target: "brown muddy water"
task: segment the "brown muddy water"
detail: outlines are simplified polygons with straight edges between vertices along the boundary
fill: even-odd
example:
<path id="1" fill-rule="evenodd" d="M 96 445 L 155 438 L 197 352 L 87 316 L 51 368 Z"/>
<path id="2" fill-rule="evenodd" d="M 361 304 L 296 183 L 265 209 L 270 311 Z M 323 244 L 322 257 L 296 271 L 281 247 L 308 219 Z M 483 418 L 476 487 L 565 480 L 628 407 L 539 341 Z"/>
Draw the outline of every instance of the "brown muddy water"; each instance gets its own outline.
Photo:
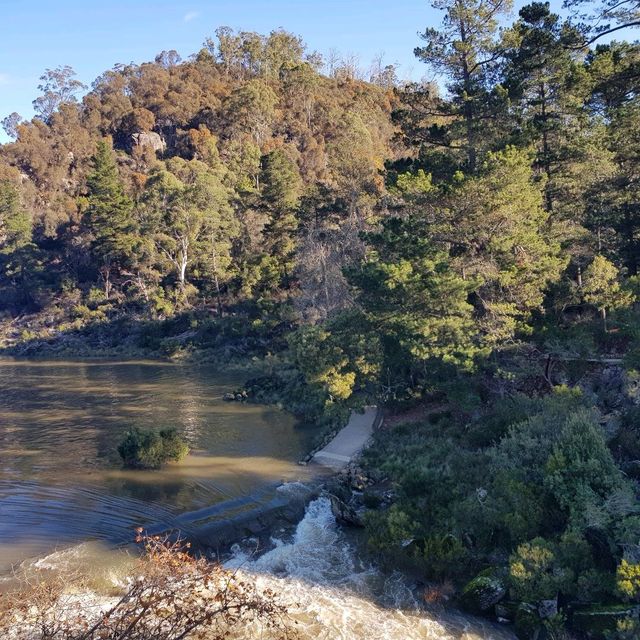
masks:
<path id="1" fill-rule="evenodd" d="M 77 362 L 0 360 L 0 574 L 22 560 L 87 540 L 118 542 L 131 540 L 134 527 L 174 527 L 179 516 L 208 509 L 215 518 L 261 506 L 272 497 L 277 484 L 301 475 L 296 462 L 310 446 L 311 433 L 287 414 L 275 408 L 222 401 L 223 394 L 236 388 L 243 380 L 213 367 L 188 367 L 164 362 Z M 123 471 L 116 448 L 124 432 L 131 426 L 146 428 L 177 427 L 193 449 L 185 460 L 158 471 Z"/>
<path id="2" fill-rule="evenodd" d="M 97 611 L 110 605 L 114 589 L 121 589 L 134 569 L 134 557 L 114 549 L 114 543 L 131 541 L 136 525 L 159 529 L 178 527 L 188 535 L 218 519 L 229 519 L 267 504 L 277 495 L 298 492 L 306 471 L 295 463 L 309 449 L 312 432 L 275 408 L 223 402 L 222 395 L 238 386 L 242 380 L 210 367 L 195 368 L 156 362 L 33 362 L 0 360 L 0 588 L 11 583 L 10 566 L 35 567 L 47 571 L 76 572 L 91 577 L 92 590 L 78 594 L 83 605 Z M 287 608 L 301 640 L 512 640 L 511 630 L 448 608 L 426 609 L 414 584 L 399 572 L 381 572 L 371 560 L 359 537 L 337 525 L 328 498 L 320 496 L 308 504 L 305 514 L 294 528 L 276 527 L 266 551 L 256 554 L 256 540 L 246 539 L 234 545 L 225 564 L 256 582 L 260 588 L 273 591 Z M 143 427 L 177 426 L 189 441 L 193 452 L 182 462 L 158 471 L 122 471 L 116 449 L 122 434 L 133 425 Z M 261 628 L 237 628 L 237 638 L 268 638 Z"/>

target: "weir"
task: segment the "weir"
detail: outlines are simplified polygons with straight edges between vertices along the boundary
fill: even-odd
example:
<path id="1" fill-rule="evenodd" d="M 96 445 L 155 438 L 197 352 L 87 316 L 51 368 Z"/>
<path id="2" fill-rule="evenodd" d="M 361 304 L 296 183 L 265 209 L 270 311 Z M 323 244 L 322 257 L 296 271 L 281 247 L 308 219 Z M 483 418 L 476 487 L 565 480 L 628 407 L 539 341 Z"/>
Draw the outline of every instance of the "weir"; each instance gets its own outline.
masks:
<path id="1" fill-rule="evenodd" d="M 234 501 L 223 503 L 178 516 L 171 530 L 179 530 L 182 535 L 205 548 L 223 555 L 227 553 L 233 543 L 248 537 L 261 537 L 280 525 L 287 526 L 298 523 L 304 517 L 306 505 L 321 494 L 323 482 L 346 467 L 363 449 L 382 420 L 382 412 L 376 406 L 367 406 L 362 413 L 353 411 L 347 424 L 321 449 L 312 455 L 309 463 L 299 477 L 299 481 L 284 483 L 276 488 L 274 497 L 268 500 L 253 500 L 249 497 Z M 157 527 L 152 533 L 160 533 L 164 529 Z M 250 506 L 256 503 L 260 506 Z"/>

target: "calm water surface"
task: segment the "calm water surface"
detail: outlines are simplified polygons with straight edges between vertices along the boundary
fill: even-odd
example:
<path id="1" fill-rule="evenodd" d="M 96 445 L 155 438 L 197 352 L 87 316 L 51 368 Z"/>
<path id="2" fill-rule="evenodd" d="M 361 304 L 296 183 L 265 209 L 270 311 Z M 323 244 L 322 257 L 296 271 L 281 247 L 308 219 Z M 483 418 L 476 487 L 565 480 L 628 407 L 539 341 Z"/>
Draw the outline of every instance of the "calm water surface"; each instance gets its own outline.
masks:
<path id="1" fill-rule="evenodd" d="M 292 417 L 274 408 L 222 401 L 223 394 L 239 386 L 241 379 L 209 367 L 191 367 L 155 362 L 33 362 L 0 360 L 0 573 L 20 561 L 78 541 L 97 540 L 116 542 L 130 539 L 134 526 L 175 526 L 185 512 L 201 511 L 215 518 L 260 505 L 271 498 L 276 484 L 300 475 L 295 462 L 310 445 L 310 432 L 295 424 Z M 176 426 L 185 435 L 193 451 L 186 459 L 159 471 L 122 471 L 116 448 L 121 436 L 130 426 L 153 427 Z"/>

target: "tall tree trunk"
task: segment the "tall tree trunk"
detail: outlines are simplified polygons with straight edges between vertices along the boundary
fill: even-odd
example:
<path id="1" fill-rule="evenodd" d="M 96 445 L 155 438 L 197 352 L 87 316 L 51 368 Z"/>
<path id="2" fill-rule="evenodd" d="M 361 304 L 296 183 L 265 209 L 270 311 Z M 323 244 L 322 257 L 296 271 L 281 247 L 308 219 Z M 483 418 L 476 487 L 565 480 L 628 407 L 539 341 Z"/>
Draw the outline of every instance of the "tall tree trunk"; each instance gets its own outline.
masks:
<path id="1" fill-rule="evenodd" d="M 462 56 L 462 65 L 464 94 L 463 113 L 466 131 L 467 157 L 467 162 L 470 173 L 475 171 L 477 160 L 477 155 L 475 145 L 474 122 L 474 117 L 472 104 L 470 98 L 472 94 L 472 84 L 468 58 L 465 52 Z M 467 41 L 466 27 L 462 19 L 460 22 L 460 37 L 463 44 Z"/>
<path id="2" fill-rule="evenodd" d="M 188 259 L 189 243 L 188 239 L 184 237 L 180 239 L 180 243 L 181 249 L 179 255 L 179 265 L 178 263 L 179 273 L 178 272 L 180 288 L 183 292 L 186 285 L 186 271 L 188 263 Z"/>
<path id="3" fill-rule="evenodd" d="M 221 298 L 221 292 L 218 274 L 217 261 L 217 254 L 212 238 L 212 255 L 213 269 L 214 283 L 216 291 L 216 298 L 218 314 L 220 318 L 223 316 L 223 310 Z"/>
<path id="4" fill-rule="evenodd" d="M 182 256 L 179 266 L 179 279 L 180 289 L 183 290 L 185 289 L 186 277 L 187 260 Z"/>
<path id="5" fill-rule="evenodd" d="M 626 247 L 626 259 L 629 275 L 634 276 L 638 274 L 638 243 L 635 237 L 636 226 L 634 225 L 633 214 L 629 205 L 624 205 L 624 220 Z"/>
<path id="6" fill-rule="evenodd" d="M 111 274 L 112 267 L 109 261 L 105 261 L 101 270 L 101 275 L 103 279 L 105 291 L 105 295 L 106 299 L 109 299 L 111 294 L 112 289 Z"/>
<path id="7" fill-rule="evenodd" d="M 550 149 L 547 128 L 547 124 L 549 117 L 547 109 L 546 89 L 544 83 L 541 83 L 540 88 L 541 113 L 542 131 L 542 159 L 543 169 L 547 178 L 547 182 L 544 191 L 544 195 L 546 208 L 549 213 L 553 213 L 553 199 L 551 189 L 551 178 Z"/>

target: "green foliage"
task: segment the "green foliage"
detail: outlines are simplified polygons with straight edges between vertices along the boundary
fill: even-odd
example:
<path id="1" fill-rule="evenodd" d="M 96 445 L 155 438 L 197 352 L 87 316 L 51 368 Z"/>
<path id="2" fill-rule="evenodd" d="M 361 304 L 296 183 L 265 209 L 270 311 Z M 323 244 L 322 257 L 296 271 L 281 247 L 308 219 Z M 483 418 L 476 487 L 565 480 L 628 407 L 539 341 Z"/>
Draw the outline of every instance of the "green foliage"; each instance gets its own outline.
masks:
<path id="1" fill-rule="evenodd" d="M 557 594 L 574 577 L 561 570 L 557 572 L 555 565 L 555 554 L 552 545 L 540 537 L 529 542 L 518 546 L 509 563 L 509 575 L 511 587 L 516 598 L 528 602 L 536 602 L 541 600 L 554 598 Z"/>
<path id="2" fill-rule="evenodd" d="M 479 175 L 461 183 L 445 201 L 451 212 L 443 219 L 443 226 L 447 233 L 456 235 L 461 248 L 454 264 L 465 277 L 475 280 L 474 294 L 477 321 L 484 330 L 487 340 L 494 343 L 508 339 L 518 330 L 526 330 L 532 312 L 542 306 L 545 291 L 550 284 L 558 280 L 568 258 L 561 255 L 559 233 L 544 209 L 542 196 L 535 182 L 528 151 L 507 147 L 504 151 L 488 154 Z"/>
<path id="3" fill-rule="evenodd" d="M 310 384 L 319 384 L 324 386 L 331 399 L 346 400 L 351 396 L 356 378 L 355 372 L 345 370 L 350 362 L 340 347 L 330 342 L 330 333 L 318 327 L 307 327 L 292 338 L 292 346 L 297 362 L 299 362 L 306 379 Z"/>
<path id="4" fill-rule="evenodd" d="M 634 296 L 630 291 L 622 289 L 620 285 L 618 271 L 612 263 L 601 255 L 597 255 L 585 271 L 583 277 L 583 295 L 586 302 L 595 306 L 602 315 L 605 331 L 606 327 L 606 314 L 608 310 L 631 305 L 634 300 Z"/>
<path id="5" fill-rule="evenodd" d="M 358 267 L 348 271 L 348 280 L 358 289 L 358 301 L 364 312 L 367 325 L 374 327 L 382 347 L 384 376 L 403 380 L 409 371 L 422 370 L 430 359 L 453 364 L 466 369 L 472 368 L 475 357 L 481 353 L 472 316 L 472 307 L 467 300 L 474 283 L 459 276 L 451 267 L 449 257 L 430 242 L 425 221 L 411 217 L 406 219 L 390 218 L 384 221 L 380 232 L 369 236 L 370 251 L 367 260 Z"/>
<path id="6" fill-rule="evenodd" d="M 198 275 L 207 274 L 212 280 L 218 294 L 221 285 L 231 278 L 233 264 L 231 254 L 232 242 L 239 232 L 239 226 L 233 215 L 229 201 L 230 195 L 218 174 L 204 163 L 196 160 L 186 161 L 180 158 L 173 158 L 164 165 L 159 165 L 150 176 L 144 202 L 143 230 L 153 239 L 155 258 L 160 269 L 172 269 L 179 286 L 180 302 L 188 301 L 189 291 L 195 293 L 195 289 L 189 287 L 189 268 L 193 271 L 198 267 Z"/>
<path id="7" fill-rule="evenodd" d="M 459 2 L 444 0 L 433 5 L 445 13 L 440 29 L 427 28 L 421 36 L 426 45 L 415 49 L 416 56 L 431 67 L 434 72 L 447 74 L 448 88 L 455 98 L 449 102 L 435 102 L 440 115 L 447 117 L 444 124 L 430 128 L 427 140 L 432 143 L 454 147 L 462 146 L 465 152 L 464 164 L 469 171 L 475 170 L 479 153 L 483 148 L 486 140 L 487 113 L 497 106 L 493 101 L 487 81 L 494 61 L 497 42 L 498 21 L 502 13 L 508 12 L 511 4 L 492 0 L 465 0 Z"/>
<path id="8" fill-rule="evenodd" d="M 501 580 L 496 576 L 491 574 L 491 569 L 477 576 L 472 580 L 463 588 L 460 599 L 462 606 L 467 610 L 473 613 L 480 614 L 489 610 L 506 595 L 507 589 Z"/>
<path id="9" fill-rule="evenodd" d="M 126 467 L 145 469 L 156 469 L 169 460 L 179 461 L 185 457 L 189 450 L 187 444 L 174 428 L 165 429 L 158 432 L 151 430 L 143 430 L 134 427 L 127 432 L 118 447 L 118 451 Z"/>
<path id="10" fill-rule="evenodd" d="M 632 549 L 639 531 L 631 486 L 614 463 L 595 410 L 578 391 L 558 387 L 552 395 L 540 399 L 514 398 L 503 407 L 485 410 L 473 420 L 472 430 L 465 414 L 446 414 L 432 423 L 404 424 L 377 435 L 375 445 L 365 453 L 365 466 L 391 477 L 400 496 L 394 510 L 375 514 L 368 529 L 374 547 L 394 553 L 404 536 L 417 540 L 405 552 L 429 575 L 472 577 L 471 571 L 507 553 L 510 585 L 516 597 L 526 602 L 552 598 L 558 593 L 585 601 L 615 596 L 616 590 L 611 568 L 617 545 L 628 539 Z M 401 527 L 395 535 L 395 521 L 399 513 L 411 524 L 410 531 Z M 492 434 L 484 440 L 478 438 L 485 424 Z"/>
<path id="11" fill-rule="evenodd" d="M 130 198 L 125 194 L 111 147 L 107 141 L 102 140 L 97 143 L 96 153 L 93 158 L 93 171 L 87 178 L 88 199 L 85 220 L 92 236 L 92 248 L 100 263 L 100 271 L 105 284 L 106 296 L 110 295 L 112 273 L 114 269 L 125 267 L 132 260 L 136 247 L 139 242 L 132 213 L 133 204 Z"/>
<path id="12" fill-rule="evenodd" d="M 0 245 L 3 254 L 8 254 L 27 245 L 32 239 L 32 222 L 31 218 L 20 202 L 20 197 L 18 189 L 8 181 L 0 181 Z"/>
<path id="13" fill-rule="evenodd" d="M 361 314 L 345 312 L 324 327 L 316 326 L 303 327 L 290 336 L 289 343 L 293 358 L 308 384 L 318 387 L 327 393 L 329 402 L 348 400 L 355 390 L 365 390 L 368 384 L 375 381 L 379 372 L 380 362 L 379 339 L 375 334 L 367 329 L 367 321 Z"/>
<path id="14" fill-rule="evenodd" d="M 616 621 L 616 626 L 615 631 L 608 631 L 605 636 L 607 640 L 635 640 L 640 633 L 640 621 L 631 617 L 627 617 Z"/>
<path id="15" fill-rule="evenodd" d="M 8 180 L 2 180 L 0 175 L 0 277 L 4 277 L 20 294 L 21 302 L 29 307 L 34 301 L 34 292 L 42 282 L 43 278 L 39 249 L 33 241 L 33 221 L 32 217 L 22 204 L 19 190 L 13 182 Z"/>
<path id="16" fill-rule="evenodd" d="M 539 1 L 522 7 L 513 26 L 501 23 L 511 3 L 498 0 L 435 0 L 443 24 L 425 30 L 415 55 L 443 78 L 447 93 L 430 82 L 397 86 L 391 69 L 372 74 L 372 84 L 359 80 L 352 64 L 337 63 L 326 76 L 298 37 L 278 29 L 267 36 L 221 28 L 197 55 L 183 62 L 167 51 L 150 63 L 122 65 L 101 75 L 79 105 L 73 69 L 47 70 L 31 123 L 12 115 L 5 122 L 15 142 L 0 146 L 0 311 L 8 317 L 2 338 L 40 348 L 64 332 L 73 332 L 88 353 L 143 351 L 165 356 L 249 362 L 261 372 L 247 384 L 252 400 L 277 403 L 325 429 L 342 425 L 351 409 L 370 401 L 428 413 L 422 421 L 380 431 L 364 462 L 377 474 L 390 477 L 398 502 L 367 517 L 372 548 L 412 562 L 428 577 L 466 579 L 497 563 L 519 598 L 533 601 L 560 593 L 579 602 L 637 597 L 635 569 L 640 532 L 635 483 L 640 476 L 640 439 L 632 376 L 600 376 L 603 361 L 620 359 L 629 370 L 640 364 L 640 318 L 636 304 L 640 266 L 640 111 L 639 94 L 640 44 L 620 41 L 592 47 L 584 41 L 606 29 L 601 19 L 576 26 Z M 131 431 L 120 447 L 126 465 L 158 467 L 164 457 L 181 457 L 185 447 L 175 433 Z M 565 615 L 543 622 L 534 607 L 518 609 L 518 633 L 557 636 Z M 625 2 L 605 7 L 614 24 L 631 15 Z M 11 324 L 33 311 L 39 312 L 22 326 Z"/>
<path id="17" fill-rule="evenodd" d="M 617 587 L 622 596 L 627 600 L 632 601 L 636 601 L 640 600 L 640 564 L 630 562 L 623 558 L 616 571 Z"/>
<path id="18" fill-rule="evenodd" d="M 408 514 L 401 510 L 398 505 L 392 505 L 390 509 L 385 513 L 371 512 L 367 514 L 366 525 L 371 532 L 376 532 L 369 539 L 371 547 L 378 550 L 387 550 L 391 548 L 397 548 L 411 541 L 417 527 Z"/>

